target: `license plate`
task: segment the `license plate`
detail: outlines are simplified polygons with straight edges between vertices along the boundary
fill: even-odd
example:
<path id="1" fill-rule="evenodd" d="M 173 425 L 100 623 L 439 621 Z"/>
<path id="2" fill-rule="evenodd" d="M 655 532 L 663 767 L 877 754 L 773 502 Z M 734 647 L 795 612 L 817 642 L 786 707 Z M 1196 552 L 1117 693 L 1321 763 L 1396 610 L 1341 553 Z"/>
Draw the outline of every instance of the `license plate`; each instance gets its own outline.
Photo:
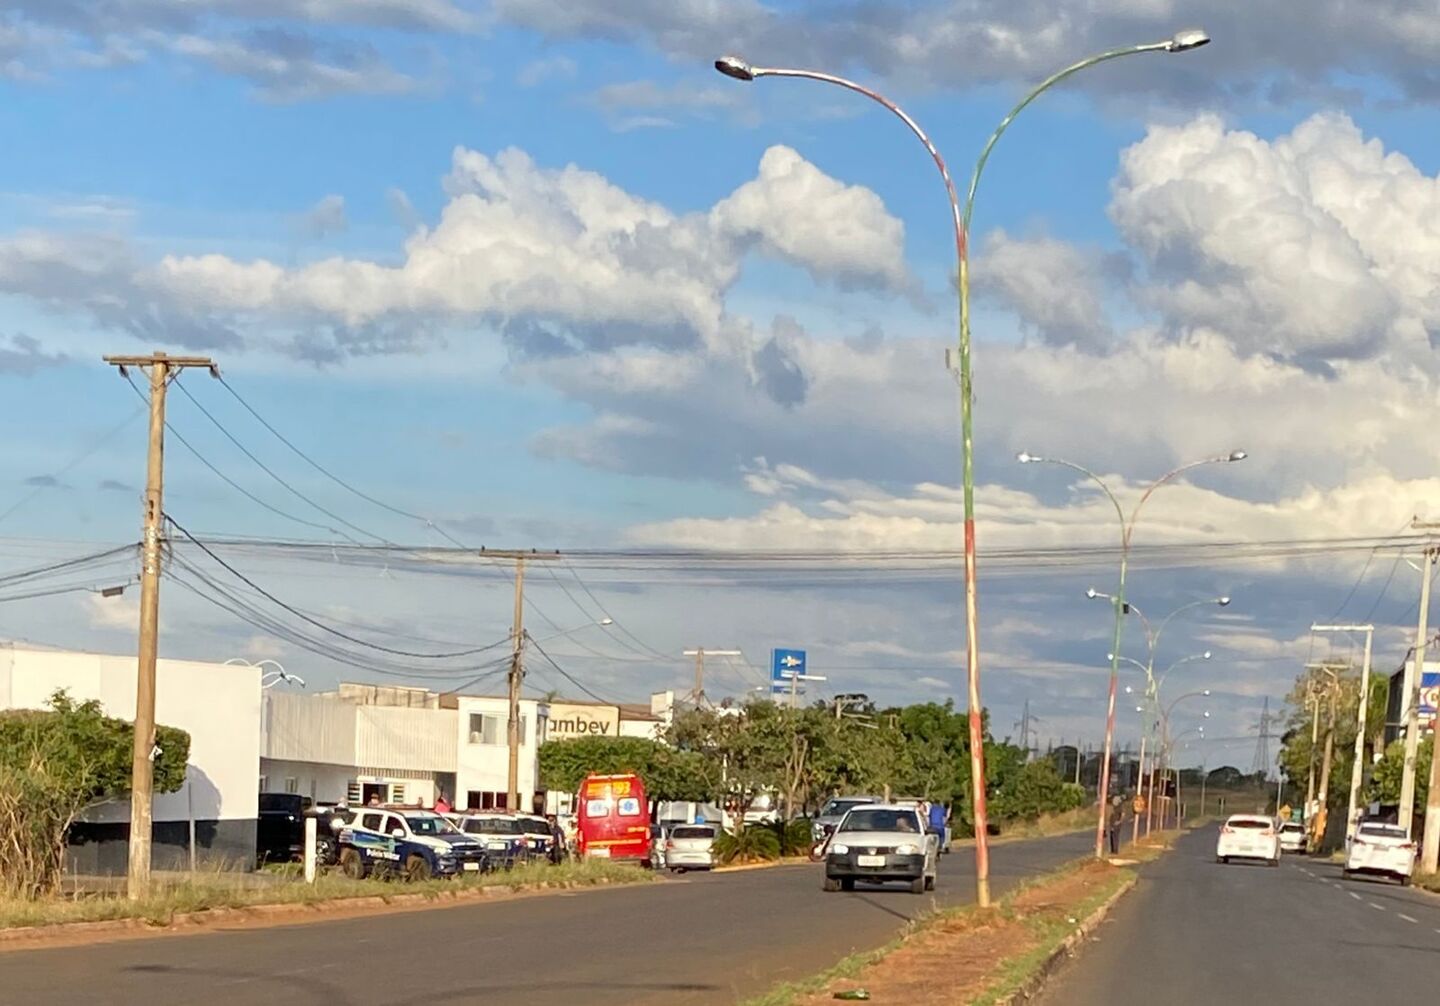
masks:
<path id="1" fill-rule="evenodd" d="M 607 847 L 597 847 L 586 851 L 586 856 L 596 858 L 610 858 L 610 849 Z"/>
<path id="2" fill-rule="evenodd" d="M 861 867 L 883 867 L 886 863 L 886 857 L 878 855 L 859 855 L 857 858 L 857 865 Z"/>
<path id="3" fill-rule="evenodd" d="M 462 870 L 470 872 L 478 872 L 480 868 L 480 863 L 476 862 L 466 862 L 462 864 Z"/>

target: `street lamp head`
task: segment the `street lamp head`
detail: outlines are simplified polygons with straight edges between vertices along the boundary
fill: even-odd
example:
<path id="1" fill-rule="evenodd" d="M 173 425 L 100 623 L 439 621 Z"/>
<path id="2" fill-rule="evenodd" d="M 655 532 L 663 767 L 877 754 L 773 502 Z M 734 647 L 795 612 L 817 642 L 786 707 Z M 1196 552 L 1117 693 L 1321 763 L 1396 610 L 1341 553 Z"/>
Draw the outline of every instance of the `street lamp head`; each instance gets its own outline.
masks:
<path id="1" fill-rule="evenodd" d="M 1115 661 L 1116 657 L 1114 653 L 1106 653 L 1106 660 L 1111 661 Z"/>
<path id="2" fill-rule="evenodd" d="M 1043 458 L 1025 451 L 1021 451 L 1016 455 L 1016 459 L 1019 463 L 1023 464 L 1040 462 L 1044 460 Z"/>
<path id="3" fill-rule="evenodd" d="M 1210 718 L 1211 712 L 1207 710 L 1203 712 L 1203 718 Z M 1203 730 L 1203 727 L 1199 728 Z"/>
<path id="4" fill-rule="evenodd" d="M 1223 607 L 1228 606 L 1231 602 L 1231 598 L 1228 596 L 1222 596 L 1216 599 L 1217 605 Z"/>
<path id="5" fill-rule="evenodd" d="M 1182 52 L 1201 47 L 1209 43 L 1212 39 L 1203 29 L 1197 28 L 1178 30 L 1166 44 L 1166 51 L 1173 52 Z"/>
<path id="6" fill-rule="evenodd" d="M 736 55 L 727 55 L 714 61 L 715 69 L 722 74 L 741 81 L 753 81 L 757 75 L 754 68 L 746 61 Z"/>
<path id="7" fill-rule="evenodd" d="M 1095 588 L 1091 587 L 1086 590 L 1086 594 L 1087 598 L 1091 599 L 1095 599 L 1099 596 L 1099 592 Z"/>
<path id="8" fill-rule="evenodd" d="M 1133 690 L 1132 686 L 1127 685 L 1124 689 L 1125 694 L 1132 694 Z"/>
<path id="9" fill-rule="evenodd" d="M 1212 694 L 1210 689 L 1204 689 L 1201 694 L 1206 697 L 1208 697 Z M 1208 716 L 1208 712 L 1205 714 Z"/>
<path id="10" fill-rule="evenodd" d="M 1248 453 L 1244 450 L 1238 449 L 1233 451 L 1227 456 L 1226 460 L 1230 462 L 1236 462 L 1245 460 L 1248 456 Z"/>
<path id="11" fill-rule="evenodd" d="M 1203 652 L 1202 657 L 1203 659 L 1207 660 L 1211 659 L 1212 653 L 1208 650 Z"/>
<path id="12" fill-rule="evenodd" d="M 602 626 L 610 626 L 614 624 L 613 618 L 607 616 L 599 620 L 598 624 Z"/>
<path id="13" fill-rule="evenodd" d="M 1143 707 L 1138 705 L 1134 708 L 1137 713 L 1143 713 Z"/>

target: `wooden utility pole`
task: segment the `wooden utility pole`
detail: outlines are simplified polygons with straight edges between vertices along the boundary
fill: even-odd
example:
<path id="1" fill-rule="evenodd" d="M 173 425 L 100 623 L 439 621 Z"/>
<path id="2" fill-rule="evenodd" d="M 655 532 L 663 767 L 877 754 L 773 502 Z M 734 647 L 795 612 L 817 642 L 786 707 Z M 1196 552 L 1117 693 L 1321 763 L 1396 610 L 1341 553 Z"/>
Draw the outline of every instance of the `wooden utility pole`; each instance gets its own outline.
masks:
<path id="1" fill-rule="evenodd" d="M 559 558 L 559 552 L 548 552 L 480 549 L 481 557 L 507 559 L 515 561 L 514 588 L 514 608 L 511 634 L 512 652 L 510 667 L 507 676 L 508 706 L 507 731 L 508 764 L 506 809 L 513 813 L 519 811 L 519 760 L 522 743 L 520 704 L 524 673 L 523 658 L 525 632 L 523 624 L 525 564 L 527 560 L 549 560 Z M 532 733 L 539 730 L 537 723 L 532 725 Z"/>
<path id="2" fill-rule="evenodd" d="M 132 757 L 132 793 L 128 852 L 127 897 L 138 901 L 148 893 L 151 871 L 153 777 L 153 760 L 157 752 L 155 745 L 155 699 L 158 644 L 158 615 L 163 533 L 163 455 L 166 392 L 171 379 L 185 368 L 205 368 L 218 378 L 218 367 L 207 357 L 172 357 L 160 351 L 148 356 L 104 356 L 104 363 L 118 367 L 122 376 L 127 376 L 129 366 L 147 371 L 150 383 L 147 476 L 143 510 L 142 560 L 136 695 Z"/>
<path id="3" fill-rule="evenodd" d="M 1311 632 L 1365 632 L 1364 654 L 1357 715 L 1357 732 L 1347 808 L 1346 831 L 1347 842 L 1353 838 L 1358 822 L 1358 809 L 1359 793 L 1363 782 L 1364 760 L 1364 746 L 1368 711 L 1372 648 L 1374 626 L 1370 624 L 1362 625 L 1322 625 L 1314 624 Z"/>
<path id="4" fill-rule="evenodd" d="M 694 685 L 691 695 L 691 699 L 697 708 L 704 704 L 706 698 L 704 688 L 705 657 L 709 655 L 714 656 L 742 656 L 741 650 L 735 649 L 709 649 L 701 647 L 683 650 L 683 655 L 695 657 L 695 672 Z"/>

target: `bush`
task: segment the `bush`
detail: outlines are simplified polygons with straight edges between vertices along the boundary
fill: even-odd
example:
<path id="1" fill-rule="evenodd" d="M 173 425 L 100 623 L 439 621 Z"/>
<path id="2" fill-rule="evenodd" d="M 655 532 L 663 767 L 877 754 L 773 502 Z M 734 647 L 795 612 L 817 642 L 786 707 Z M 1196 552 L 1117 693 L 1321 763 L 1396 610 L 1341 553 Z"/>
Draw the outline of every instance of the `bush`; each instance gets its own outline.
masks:
<path id="1" fill-rule="evenodd" d="M 776 821 L 759 826 L 773 833 L 781 856 L 803 856 L 808 854 L 813 843 L 813 830 L 809 818 L 797 818 L 788 822 Z"/>
<path id="2" fill-rule="evenodd" d="M 1036 761 L 1024 764 L 991 798 L 992 816 L 997 820 L 1035 820 L 1043 814 L 1060 813 L 1083 805 L 1087 797 L 1082 787 L 1063 781 L 1052 762 Z"/>
<path id="3" fill-rule="evenodd" d="M 774 827 L 762 825 L 742 828 L 735 832 L 722 831 L 716 838 L 713 845 L 714 853 L 724 864 L 773 861 L 781 856 L 781 842 Z"/>
<path id="4" fill-rule="evenodd" d="M 75 702 L 62 690 L 51 697 L 48 711 L 19 710 L 0 713 L 0 895 L 31 900 L 56 890 L 62 877 L 67 833 L 76 819 L 89 807 L 126 794 L 130 790 L 133 723 L 104 716 L 98 701 Z M 157 792 L 174 792 L 183 784 L 189 749 L 189 735 L 170 727 L 157 727 L 156 738 L 161 751 L 154 761 L 154 785 Z"/>

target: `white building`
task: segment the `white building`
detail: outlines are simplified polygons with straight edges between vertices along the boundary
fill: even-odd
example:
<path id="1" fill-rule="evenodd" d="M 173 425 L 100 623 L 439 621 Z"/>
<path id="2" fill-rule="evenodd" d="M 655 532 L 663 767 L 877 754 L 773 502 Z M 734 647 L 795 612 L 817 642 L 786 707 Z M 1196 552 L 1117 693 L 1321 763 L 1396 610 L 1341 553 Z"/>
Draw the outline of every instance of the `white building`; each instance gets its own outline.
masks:
<path id="1" fill-rule="evenodd" d="M 261 742 L 260 777 L 261 791 L 298 793 L 319 802 L 432 804 L 442 794 L 457 808 L 491 809 L 505 806 L 508 795 L 508 702 L 506 698 L 441 694 L 422 689 L 342 684 L 336 692 L 312 695 L 274 690 L 266 693 Z M 531 810 L 537 788 L 537 741 L 544 743 L 548 710 L 544 704 L 528 698 L 521 701 L 521 741 L 518 786 L 521 808 Z"/>
<path id="2" fill-rule="evenodd" d="M 197 862 L 213 869 L 216 865 L 248 869 L 255 860 L 258 805 L 255 777 L 258 759 L 261 694 L 259 669 L 249 666 L 161 659 L 157 663 L 156 723 L 185 730 L 191 738 L 185 785 L 175 793 L 156 793 L 153 805 L 153 864 L 158 870 L 188 866 L 190 835 L 193 821 Z M 51 694 L 63 688 L 74 700 L 98 700 L 107 715 L 129 721 L 134 719 L 138 658 L 0 644 L 0 709 L 44 709 Z M 85 874 L 125 872 L 128 854 L 129 798 L 98 807 L 71 830 L 75 839 L 68 853 L 68 869 Z"/>

